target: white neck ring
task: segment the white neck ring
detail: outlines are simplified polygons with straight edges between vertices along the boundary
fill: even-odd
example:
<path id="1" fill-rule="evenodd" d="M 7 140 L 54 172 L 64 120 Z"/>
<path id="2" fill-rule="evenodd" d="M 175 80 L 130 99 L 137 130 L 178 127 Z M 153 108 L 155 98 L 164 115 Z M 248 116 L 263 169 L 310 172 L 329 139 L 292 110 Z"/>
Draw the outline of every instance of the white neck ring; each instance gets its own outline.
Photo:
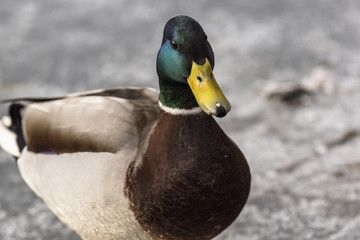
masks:
<path id="1" fill-rule="evenodd" d="M 159 101 L 159 107 L 166 112 L 173 115 L 194 115 L 202 113 L 202 109 L 199 107 L 195 107 L 191 109 L 184 109 L 174 108 L 168 107 L 164 105 Z"/>

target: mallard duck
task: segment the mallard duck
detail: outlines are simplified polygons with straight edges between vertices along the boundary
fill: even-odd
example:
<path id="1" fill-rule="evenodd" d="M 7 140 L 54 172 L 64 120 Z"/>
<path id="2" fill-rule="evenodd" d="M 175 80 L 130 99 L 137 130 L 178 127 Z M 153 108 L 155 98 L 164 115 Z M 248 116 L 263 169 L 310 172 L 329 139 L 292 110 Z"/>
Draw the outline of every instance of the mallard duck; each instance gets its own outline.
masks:
<path id="1" fill-rule="evenodd" d="M 176 16 L 166 23 L 156 65 L 160 91 L 149 88 L 119 88 L 86 92 L 51 98 L 23 98 L 2 101 L 11 103 L 8 116 L 3 117 L 0 126 L 0 146 L 15 157 L 22 177 L 28 185 L 62 221 L 79 234 L 81 238 L 89 240 L 138 239 L 211 239 L 230 225 L 240 213 L 248 198 L 250 187 L 250 171 L 246 159 L 238 147 L 222 130 L 212 116 L 224 117 L 230 109 L 230 104 L 219 87 L 213 74 L 214 55 L 207 37 L 199 23 L 187 16 Z"/>

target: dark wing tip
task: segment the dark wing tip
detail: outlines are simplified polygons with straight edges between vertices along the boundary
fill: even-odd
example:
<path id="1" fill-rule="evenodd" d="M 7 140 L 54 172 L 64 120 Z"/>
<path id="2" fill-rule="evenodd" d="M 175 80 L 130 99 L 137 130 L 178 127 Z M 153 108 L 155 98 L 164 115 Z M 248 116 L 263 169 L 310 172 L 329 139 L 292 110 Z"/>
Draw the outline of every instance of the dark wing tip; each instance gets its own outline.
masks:
<path id="1" fill-rule="evenodd" d="M 10 127 L 8 128 L 12 131 L 17 135 L 17 143 L 20 150 L 20 153 L 26 145 L 25 138 L 24 140 L 24 135 L 22 129 L 22 122 L 21 111 L 24 107 L 24 105 L 16 103 L 14 103 L 10 105 L 9 110 L 9 114 L 11 118 L 12 122 Z"/>

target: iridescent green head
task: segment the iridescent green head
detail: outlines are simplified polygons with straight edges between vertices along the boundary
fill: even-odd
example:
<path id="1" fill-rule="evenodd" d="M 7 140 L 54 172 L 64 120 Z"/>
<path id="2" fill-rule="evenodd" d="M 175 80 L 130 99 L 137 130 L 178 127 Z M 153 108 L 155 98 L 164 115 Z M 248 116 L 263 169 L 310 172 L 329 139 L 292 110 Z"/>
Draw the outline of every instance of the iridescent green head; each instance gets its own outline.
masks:
<path id="1" fill-rule="evenodd" d="M 186 16 L 178 16 L 169 20 L 165 27 L 161 47 L 158 53 L 157 60 L 157 72 L 159 77 L 160 93 L 160 102 L 164 105 L 171 108 L 186 109 L 190 109 L 200 106 L 207 114 L 211 114 L 220 117 L 225 116 L 230 109 L 230 104 L 225 97 L 218 85 L 212 72 L 214 65 L 214 55 L 210 44 L 204 31 L 198 22 L 191 18 Z"/>

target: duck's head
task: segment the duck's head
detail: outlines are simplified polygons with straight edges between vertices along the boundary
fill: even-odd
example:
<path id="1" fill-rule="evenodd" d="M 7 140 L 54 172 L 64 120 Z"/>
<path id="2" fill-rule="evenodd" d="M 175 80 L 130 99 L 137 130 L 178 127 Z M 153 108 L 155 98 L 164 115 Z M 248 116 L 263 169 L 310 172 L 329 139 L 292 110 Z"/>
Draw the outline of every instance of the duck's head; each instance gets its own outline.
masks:
<path id="1" fill-rule="evenodd" d="M 157 72 L 159 77 L 160 93 L 160 100 L 161 104 L 167 107 L 177 109 L 191 109 L 200 106 L 205 113 L 221 117 L 225 116 L 231 107 L 216 81 L 213 73 L 214 63 L 214 55 L 210 44 L 205 33 L 199 23 L 187 16 L 178 16 L 169 20 L 165 26 L 161 47 L 158 53 L 157 60 Z"/>

